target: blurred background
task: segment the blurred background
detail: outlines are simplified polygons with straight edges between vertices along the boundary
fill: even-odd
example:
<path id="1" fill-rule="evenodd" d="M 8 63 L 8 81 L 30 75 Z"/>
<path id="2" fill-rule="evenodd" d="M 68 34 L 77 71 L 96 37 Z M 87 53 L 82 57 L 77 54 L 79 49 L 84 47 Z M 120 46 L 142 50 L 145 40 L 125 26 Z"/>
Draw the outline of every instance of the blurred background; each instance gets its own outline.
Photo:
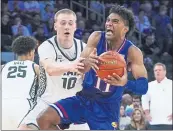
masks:
<path id="1" fill-rule="evenodd" d="M 172 79 L 172 5 L 172 0 L 163 0 L 165 1 L 157 0 L 115 0 L 113 3 L 112 0 L 92 0 L 88 1 L 80 0 L 49 0 L 44 1 L 10 0 L 2 0 L 1 7 L 1 38 L 2 64 L 14 59 L 16 58 L 12 52 L 11 54 L 11 43 L 17 36 L 21 35 L 30 36 L 34 36 L 38 40 L 40 44 L 45 40 L 56 34 L 55 33 L 53 27 L 53 17 L 55 13 L 59 10 L 65 8 L 69 8 L 76 12 L 77 18 L 77 22 L 78 28 L 75 33 L 75 37 L 82 40 L 86 43 L 89 36 L 93 31 L 100 30 L 104 30 L 104 24 L 105 20 L 108 15 L 108 12 L 112 5 L 119 4 L 128 8 L 133 11 L 135 15 L 136 27 L 135 32 L 129 36 L 130 40 L 143 51 L 144 57 L 144 61 L 148 71 L 150 80 L 154 79 L 152 71 L 153 64 L 157 62 L 158 60 L 166 64 L 168 71 L 168 78 Z M 36 53 L 35 63 L 38 63 L 38 57 Z"/>
<path id="2" fill-rule="evenodd" d="M 5 64 L 5 63 L 15 59 L 15 55 L 11 51 L 11 45 L 13 40 L 17 37 L 21 35 L 30 36 L 34 36 L 38 41 L 38 46 L 47 39 L 51 37 L 55 34 L 53 27 L 54 20 L 53 19 L 55 13 L 59 10 L 65 8 L 70 8 L 76 13 L 77 17 L 77 29 L 75 33 L 75 37 L 82 40 L 87 43 L 87 40 L 90 34 L 94 31 L 104 30 L 104 23 L 110 9 L 112 5 L 120 4 L 133 11 L 135 17 L 136 27 L 134 33 L 130 34 L 128 37 L 134 44 L 142 50 L 144 57 L 144 62 L 148 72 L 149 81 L 155 80 L 153 73 L 153 65 L 157 62 L 161 62 L 165 64 L 167 68 L 167 77 L 172 80 L 172 56 L 173 52 L 172 45 L 172 24 L 173 20 L 172 15 L 172 0 L 106 0 L 92 0 L 88 1 L 80 0 L 47 0 L 43 1 L 37 0 L 33 1 L 23 0 L 2 0 L 1 4 L 1 64 Z M 139 105 L 141 105 L 141 96 L 138 96 L 125 94 L 124 97 L 126 101 L 122 101 L 122 103 L 126 103 L 121 107 L 121 112 L 122 116 L 130 116 L 132 113 L 132 109 L 129 105 L 133 105 L 132 101 L 137 100 Z M 38 65 L 38 55 L 36 50 L 35 61 Z"/>

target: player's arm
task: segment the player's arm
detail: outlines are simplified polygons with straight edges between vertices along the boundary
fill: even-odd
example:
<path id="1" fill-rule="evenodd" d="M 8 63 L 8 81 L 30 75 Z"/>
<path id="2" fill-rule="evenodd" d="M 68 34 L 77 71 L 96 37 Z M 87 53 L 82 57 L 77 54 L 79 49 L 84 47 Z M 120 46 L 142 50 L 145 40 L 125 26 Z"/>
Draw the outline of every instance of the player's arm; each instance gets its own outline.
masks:
<path id="1" fill-rule="evenodd" d="M 77 72 L 78 74 L 78 69 L 84 69 L 84 64 L 79 61 L 81 61 L 84 59 L 79 59 L 73 62 L 71 62 L 67 64 L 62 63 L 61 65 L 61 63 L 57 64 L 55 61 L 50 58 L 43 60 L 40 61 L 40 63 L 44 68 L 49 75 L 52 76 L 57 75 L 55 76 L 60 75 L 61 75 L 65 73 L 66 72 L 70 71 L 71 72 Z"/>
<path id="2" fill-rule="evenodd" d="M 98 43 L 101 36 L 101 32 L 100 31 L 96 31 L 94 32 L 89 36 L 86 47 L 84 48 L 83 52 L 82 52 L 80 57 L 85 58 L 85 60 L 83 60 L 84 65 L 85 69 L 80 72 L 86 73 L 84 72 L 90 71 L 88 70 L 92 67 L 96 69 L 98 69 L 97 65 L 95 64 L 98 63 L 97 59 L 98 59 L 96 47 Z"/>
<path id="3" fill-rule="evenodd" d="M 135 80 L 131 80 L 130 82 L 130 79 L 127 83 L 127 89 L 128 89 L 134 92 L 135 93 L 142 95 L 147 93 L 146 92 L 148 91 L 148 85 L 147 72 L 143 62 L 143 55 L 139 48 L 135 47 L 136 46 L 131 46 L 128 51 L 128 59 L 131 64 L 131 68 L 133 76 L 134 76 Z"/>
<path id="4" fill-rule="evenodd" d="M 39 65 L 35 64 L 34 63 L 34 68 L 35 72 L 39 79 Z"/>
<path id="5" fill-rule="evenodd" d="M 54 49 L 52 45 L 48 43 L 44 43 L 40 45 L 38 49 L 38 53 L 40 58 L 40 65 L 42 65 L 48 74 L 52 76 L 53 75 L 61 75 L 68 71 L 77 72 L 77 68 L 79 69 L 83 69 L 83 63 L 80 63 L 81 59 L 80 59 L 76 61 L 65 64 L 60 64 L 56 63 L 55 58 L 56 60 L 56 55 Z"/>

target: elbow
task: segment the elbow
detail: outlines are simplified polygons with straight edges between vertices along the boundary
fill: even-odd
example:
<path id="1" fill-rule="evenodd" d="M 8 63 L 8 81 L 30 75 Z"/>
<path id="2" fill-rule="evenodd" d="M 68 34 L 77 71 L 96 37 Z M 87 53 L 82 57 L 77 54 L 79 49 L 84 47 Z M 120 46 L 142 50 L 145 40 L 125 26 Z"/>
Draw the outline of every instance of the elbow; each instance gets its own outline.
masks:
<path id="1" fill-rule="evenodd" d="M 142 94 L 140 95 L 145 95 L 147 93 L 148 89 L 148 84 L 147 82 L 144 86 L 143 84 L 143 91 L 141 92 Z"/>
<path id="2" fill-rule="evenodd" d="M 147 83 L 143 85 L 139 88 L 141 90 L 138 90 L 138 94 L 141 95 L 145 95 L 147 93 L 148 89 L 148 83 Z"/>

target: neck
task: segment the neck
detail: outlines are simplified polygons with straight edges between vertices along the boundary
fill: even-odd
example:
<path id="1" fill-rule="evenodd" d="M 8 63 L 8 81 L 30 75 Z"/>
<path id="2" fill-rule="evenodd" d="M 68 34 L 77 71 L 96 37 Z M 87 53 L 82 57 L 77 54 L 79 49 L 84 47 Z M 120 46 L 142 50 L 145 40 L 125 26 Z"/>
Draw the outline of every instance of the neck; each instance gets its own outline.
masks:
<path id="1" fill-rule="evenodd" d="M 117 39 L 110 41 L 108 41 L 109 49 L 112 50 L 116 50 L 117 51 L 123 43 L 123 42 L 125 38 L 124 36 L 122 39 Z"/>
<path id="2" fill-rule="evenodd" d="M 135 122 L 135 125 L 138 130 L 140 127 L 140 122 Z"/>
<path id="3" fill-rule="evenodd" d="M 30 60 L 27 56 L 17 56 L 17 60 L 19 61 L 23 61 Z"/>
<path id="4" fill-rule="evenodd" d="M 57 36 L 57 41 L 59 45 L 63 48 L 68 49 L 72 47 L 73 43 L 73 37 L 70 39 L 61 39 L 61 38 Z"/>

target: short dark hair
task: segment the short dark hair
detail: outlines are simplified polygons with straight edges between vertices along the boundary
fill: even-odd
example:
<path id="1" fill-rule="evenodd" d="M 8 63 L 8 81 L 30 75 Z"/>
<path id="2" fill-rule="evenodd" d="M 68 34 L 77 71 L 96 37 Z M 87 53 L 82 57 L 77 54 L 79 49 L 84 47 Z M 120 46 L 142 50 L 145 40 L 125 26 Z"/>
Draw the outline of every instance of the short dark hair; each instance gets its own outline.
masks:
<path id="1" fill-rule="evenodd" d="M 16 54 L 20 56 L 23 55 L 25 55 L 36 48 L 37 44 L 37 40 L 35 38 L 28 36 L 20 36 L 18 37 L 13 41 L 12 46 L 12 51 Z"/>
<path id="2" fill-rule="evenodd" d="M 132 99 L 140 99 L 141 101 L 141 96 L 139 95 L 132 95 Z"/>
<path id="3" fill-rule="evenodd" d="M 114 13 L 119 15 L 124 21 L 125 25 L 129 27 L 129 32 L 128 30 L 127 35 L 131 32 L 133 32 L 135 28 L 135 23 L 134 16 L 132 11 L 122 6 L 118 5 L 114 5 L 114 7 L 113 5 L 109 12 L 109 14 Z"/>

